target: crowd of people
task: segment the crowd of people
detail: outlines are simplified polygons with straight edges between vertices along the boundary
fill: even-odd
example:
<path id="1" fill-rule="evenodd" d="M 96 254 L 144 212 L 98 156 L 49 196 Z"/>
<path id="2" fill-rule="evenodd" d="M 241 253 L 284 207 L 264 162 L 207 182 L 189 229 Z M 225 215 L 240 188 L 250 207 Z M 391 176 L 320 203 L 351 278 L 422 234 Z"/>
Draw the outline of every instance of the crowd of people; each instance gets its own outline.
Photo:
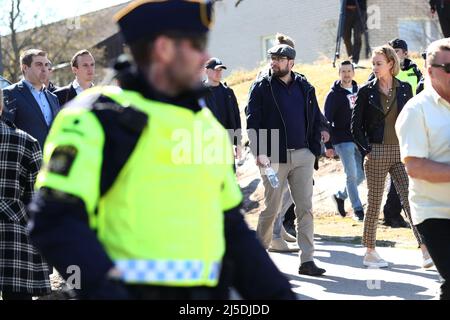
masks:
<path id="1" fill-rule="evenodd" d="M 235 93 L 222 79 L 225 65 L 219 58 L 210 58 L 206 50 L 207 36 L 211 26 L 212 3 L 200 1 L 134 1 L 115 15 L 115 19 L 130 50 L 133 60 L 116 64 L 116 85 L 94 86 L 95 59 L 87 49 L 77 52 L 70 61 L 75 81 L 60 89 L 51 82 L 52 65 L 46 52 L 38 49 L 26 50 L 21 57 L 22 80 L 4 89 L 0 102 L 0 186 L 2 207 L 0 219 L 0 289 L 3 299 L 27 300 L 50 293 L 49 274 L 55 269 L 67 280 L 69 267 L 76 266 L 82 271 L 75 291 L 79 299 L 227 299 L 233 286 L 244 299 L 296 299 L 289 283 L 269 257 L 267 251 L 299 252 L 299 275 L 322 276 L 327 272 L 314 262 L 313 176 L 324 150 L 328 157 L 340 156 L 346 178 L 345 184 L 330 193 L 338 214 L 346 217 L 345 200 L 350 198 L 354 219 L 363 223 L 362 245 L 367 249 L 360 265 L 370 267 L 389 267 L 376 251 L 376 232 L 387 174 L 392 180 L 385 209 L 385 223 L 393 227 L 410 227 L 422 252 L 424 268 L 435 265 L 443 280 L 440 299 L 450 299 L 450 146 L 450 37 L 435 41 L 427 49 L 425 78 L 408 56 L 406 41 L 397 38 L 372 51 L 373 72 L 366 83 L 360 86 L 354 81 L 356 60 L 342 61 L 339 66 L 339 79 L 334 82 L 326 98 L 323 115 L 317 101 L 314 85 L 303 75 L 293 71 L 296 55 L 295 42 L 286 35 L 277 35 L 277 44 L 268 50 L 269 64 L 259 74 L 250 88 L 248 103 L 245 109 L 250 150 L 254 155 L 263 180 L 265 209 L 260 214 L 255 235 L 245 223 L 241 205 L 243 197 L 237 184 L 235 160 L 242 155 L 241 117 Z M 293 234 L 284 228 L 286 208 L 292 208 L 296 226 Z M 365 212 L 357 188 L 366 178 L 368 189 L 368 204 Z M 206 141 L 190 141 L 180 149 L 181 132 L 190 137 L 207 137 Z M 268 169 L 273 168 L 279 183 L 275 186 Z M 410 225 L 400 216 L 403 209 Z"/>

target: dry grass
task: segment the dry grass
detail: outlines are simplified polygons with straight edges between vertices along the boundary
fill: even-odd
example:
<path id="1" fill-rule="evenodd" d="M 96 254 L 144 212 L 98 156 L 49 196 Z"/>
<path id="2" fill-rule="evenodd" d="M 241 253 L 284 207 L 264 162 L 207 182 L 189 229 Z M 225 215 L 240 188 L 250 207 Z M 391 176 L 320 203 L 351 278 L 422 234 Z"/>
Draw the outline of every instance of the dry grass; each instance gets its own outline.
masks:
<path id="1" fill-rule="evenodd" d="M 315 88 L 320 109 L 323 109 L 325 98 L 331 86 L 338 77 L 338 68 L 333 68 L 331 60 L 324 58 L 312 64 L 302 64 L 294 66 L 294 71 L 304 74 L 308 80 Z M 241 111 L 243 110 L 247 104 L 249 88 L 259 72 L 263 67 L 249 71 L 243 70 L 234 71 L 230 76 L 228 76 L 225 80 L 233 89 L 237 97 Z M 356 71 L 355 80 L 360 84 L 365 82 L 371 72 L 371 62 L 367 60 L 360 61 L 360 65 L 365 67 L 368 69 L 357 69 Z M 423 61 L 415 55 L 413 59 L 418 65 L 423 71 Z"/>

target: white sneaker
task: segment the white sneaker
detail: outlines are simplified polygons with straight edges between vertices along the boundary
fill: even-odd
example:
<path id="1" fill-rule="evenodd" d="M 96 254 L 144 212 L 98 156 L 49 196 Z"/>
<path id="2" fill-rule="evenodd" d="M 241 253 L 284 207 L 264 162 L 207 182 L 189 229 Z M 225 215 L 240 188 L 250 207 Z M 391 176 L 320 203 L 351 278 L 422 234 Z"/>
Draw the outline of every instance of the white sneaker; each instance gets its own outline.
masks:
<path id="1" fill-rule="evenodd" d="M 297 241 L 297 239 L 286 231 L 284 227 L 282 227 L 281 230 L 281 235 L 282 239 L 288 242 L 296 243 Z"/>
<path id="2" fill-rule="evenodd" d="M 434 265 L 434 263 L 432 259 L 429 255 L 430 254 L 427 254 L 423 256 L 423 262 L 422 267 L 426 269 L 429 268 L 433 267 Z"/>
<path id="3" fill-rule="evenodd" d="M 276 239 L 272 239 L 272 241 L 268 250 L 270 252 L 298 252 L 299 250 L 298 246 L 292 246 L 294 245 L 289 246 L 287 242 L 280 238 Z"/>
<path id="4" fill-rule="evenodd" d="M 370 267 L 373 268 L 383 268 L 388 267 L 388 262 L 387 262 L 380 257 L 376 251 L 371 251 L 373 252 L 367 253 L 365 255 L 363 261 L 364 266 Z"/>

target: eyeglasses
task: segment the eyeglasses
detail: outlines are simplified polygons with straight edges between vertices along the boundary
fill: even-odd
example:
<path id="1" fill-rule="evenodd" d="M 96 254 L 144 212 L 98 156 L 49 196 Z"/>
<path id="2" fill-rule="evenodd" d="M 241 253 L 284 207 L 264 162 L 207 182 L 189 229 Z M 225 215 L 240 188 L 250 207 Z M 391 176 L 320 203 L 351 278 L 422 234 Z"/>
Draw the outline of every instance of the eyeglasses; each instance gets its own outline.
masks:
<path id="1" fill-rule="evenodd" d="M 450 63 L 445 63 L 447 64 L 431 64 L 432 67 L 441 68 L 447 73 L 450 73 Z"/>
<path id="2" fill-rule="evenodd" d="M 192 47 L 196 50 L 201 51 L 205 51 L 207 46 L 207 38 L 205 37 L 194 37 L 189 39 L 190 42 Z"/>
<path id="3" fill-rule="evenodd" d="M 287 60 L 288 58 L 284 56 L 270 55 L 268 55 L 268 59 L 272 61 L 276 61 L 279 62 L 286 59 Z"/>

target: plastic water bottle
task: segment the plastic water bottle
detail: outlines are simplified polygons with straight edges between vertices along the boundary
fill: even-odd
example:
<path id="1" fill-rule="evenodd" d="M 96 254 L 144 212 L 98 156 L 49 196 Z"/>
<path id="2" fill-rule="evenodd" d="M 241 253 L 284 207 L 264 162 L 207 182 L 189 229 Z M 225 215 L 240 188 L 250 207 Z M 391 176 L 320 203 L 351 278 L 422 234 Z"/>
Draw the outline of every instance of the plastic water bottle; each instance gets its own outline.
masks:
<path id="1" fill-rule="evenodd" d="M 265 168 L 265 173 L 270 183 L 273 188 L 278 188 L 279 186 L 279 180 L 276 173 L 273 168 L 269 165 Z"/>

